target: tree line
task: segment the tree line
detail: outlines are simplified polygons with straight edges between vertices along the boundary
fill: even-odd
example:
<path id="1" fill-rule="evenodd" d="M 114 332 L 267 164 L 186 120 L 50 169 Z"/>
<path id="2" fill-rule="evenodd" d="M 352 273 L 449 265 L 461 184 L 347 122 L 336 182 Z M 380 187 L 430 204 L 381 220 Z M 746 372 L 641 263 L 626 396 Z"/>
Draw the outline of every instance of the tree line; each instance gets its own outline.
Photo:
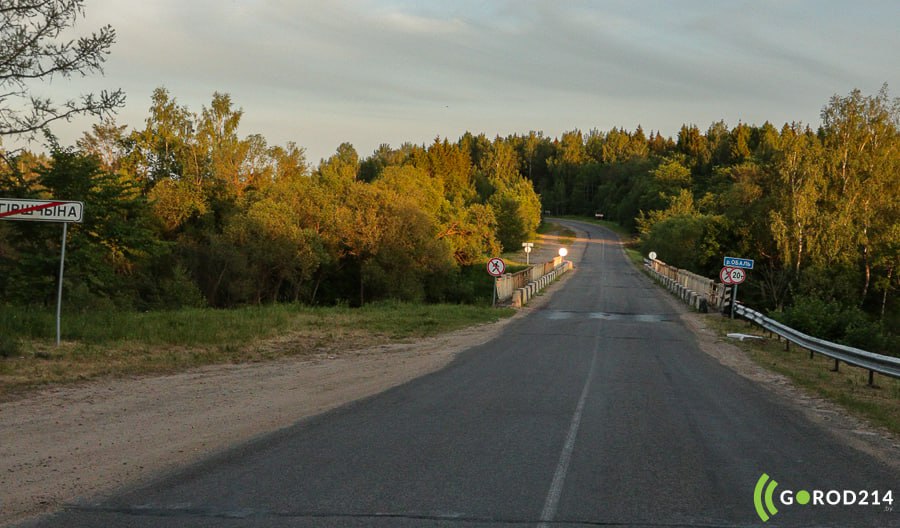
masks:
<path id="1" fill-rule="evenodd" d="M 363 160 L 348 143 L 313 168 L 298 145 L 270 146 L 262 135 L 237 136 L 242 113 L 226 94 L 214 94 L 210 105 L 194 113 L 161 88 L 154 92 L 144 128 L 129 130 L 109 117 L 126 99 L 121 89 L 55 102 L 32 94 L 31 82 L 99 73 L 116 38 L 111 26 L 65 41 L 84 12 L 84 0 L 54 0 L 37 3 L 15 0 L 5 7 L 0 54 L 0 138 L 32 138 L 51 123 L 86 114 L 107 117 L 71 147 L 62 147 L 48 134 L 49 155 L 0 149 L 0 194 L 10 197 L 81 200 L 86 203 L 85 223 L 72 226 L 66 288 L 75 306 L 153 309 L 206 304 L 219 307 L 278 301 L 361 304 L 371 299 L 388 298 L 474 302 L 489 283 L 476 264 L 506 248 L 511 249 L 534 233 L 543 209 L 554 214 L 603 215 L 636 231 L 644 251 L 654 250 L 668 263 L 714 277 L 725 254 L 754 258 L 758 263 L 743 291 L 749 302 L 819 336 L 885 350 L 896 350 L 898 265 L 900 261 L 900 105 L 884 87 L 876 94 L 835 95 L 823 107 L 818 128 L 795 122 L 781 126 L 713 123 L 704 132 L 695 124 L 682 126 L 675 139 L 641 129 L 574 130 L 552 139 L 538 132 L 492 139 L 468 133 L 454 142 L 439 138 L 429 145 L 382 146 Z M 5 304 L 51 303 L 60 239 L 53 225 L 0 221 L 0 293 Z"/>
<path id="2" fill-rule="evenodd" d="M 163 88 L 155 90 L 144 128 L 131 130 L 107 119 L 84 134 L 75 147 L 63 148 L 50 136 L 50 155 L 15 152 L 0 173 L 0 194 L 22 198 L 51 197 L 85 202 L 85 223 L 71 226 L 66 278 L 67 289 L 80 305 L 105 304 L 142 310 L 204 304 L 219 307 L 278 301 L 361 304 L 373 299 L 473 302 L 490 291 L 473 267 L 532 236 L 540 222 L 541 204 L 531 184 L 519 171 L 517 154 L 505 140 L 468 136 L 455 143 L 439 138 L 429 145 L 383 146 L 363 161 L 351 145 L 341 144 L 335 154 L 311 169 L 298 145 L 270 146 L 261 135 L 238 136 L 241 114 L 228 95 L 218 93 L 197 113 L 183 106 Z M 51 301 L 60 240 L 57 228 L 18 222 L 0 223 L 0 291 L 8 302 Z"/>
<path id="3" fill-rule="evenodd" d="M 885 87 L 874 96 L 855 91 L 826 102 L 819 128 L 794 122 L 782 126 L 714 123 L 705 130 L 685 124 L 674 139 L 641 128 L 566 132 L 554 139 L 537 132 L 492 138 L 467 133 L 455 141 L 438 138 L 429 144 L 382 145 L 364 159 L 347 143 L 313 168 L 298 145 L 270 146 L 262 135 L 238 136 L 242 111 L 220 92 L 197 113 L 185 107 L 161 87 L 154 92 L 144 128 L 130 130 L 107 119 L 84 134 L 74 147 L 63 148 L 50 138 L 50 154 L 7 153 L 0 175 L 0 193 L 23 198 L 48 196 L 86 201 L 86 223 L 73 227 L 67 289 L 83 302 L 147 309 L 203 304 L 220 307 L 279 301 L 358 304 L 384 298 L 472 303 L 490 289 L 478 264 L 534 235 L 543 211 L 559 215 L 602 215 L 636 231 L 644 251 L 654 250 L 668 263 L 715 278 L 724 254 L 754 258 L 758 264 L 742 292 L 749 304 L 781 314 L 814 333 L 879 348 L 897 319 L 897 266 L 900 261 L 899 105 Z M 5 222 L 0 223 L 0 290 L 7 302 L 52 301 L 59 233 L 46 225 Z"/>
<path id="4" fill-rule="evenodd" d="M 599 212 L 637 232 L 644 254 L 653 250 L 667 263 L 716 278 L 725 255 L 756 259 L 756 265 L 741 293 L 751 306 L 770 310 L 787 322 L 813 334 L 869 348 L 896 352 L 898 341 L 890 330 L 898 327 L 897 287 L 900 245 L 900 104 L 884 87 L 874 96 L 855 90 L 845 96 L 834 95 L 822 108 L 819 128 L 796 122 L 781 126 L 713 123 L 704 132 L 696 125 L 683 125 L 674 140 L 641 130 L 569 131 L 551 145 L 526 150 L 523 160 L 538 159 L 531 174 L 546 207 L 558 214 L 590 215 Z"/>

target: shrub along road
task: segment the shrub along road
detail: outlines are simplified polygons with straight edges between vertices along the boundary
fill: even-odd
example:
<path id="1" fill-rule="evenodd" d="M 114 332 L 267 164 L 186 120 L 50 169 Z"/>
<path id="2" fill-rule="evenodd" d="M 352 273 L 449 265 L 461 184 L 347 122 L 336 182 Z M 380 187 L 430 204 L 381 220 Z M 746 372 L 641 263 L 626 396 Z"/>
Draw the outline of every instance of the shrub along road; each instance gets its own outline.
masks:
<path id="1" fill-rule="evenodd" d="M 780 490 L 864 490 L 900 493 L 898 466 L 850 446 L 779 395 L 737 373 L 702 351 L 675 304 L 630 265 L 610 230 L 585 225 L 588 241 L 572 252 L 577 270 L 546 303 L 506 325 L 498 338 L 464 352 L 446 368 L 370 398 L 318 416 L 105 499 L 74 504 L 37 526 L 502 526 L 506 525 L 755 526 L 761 524 L 753 503 L 753 489 L 763 471 L 779 482 Z M 900 513 L 873 506 L 780 506 L 773 522 L 779 526 L 900 526 Z"/>

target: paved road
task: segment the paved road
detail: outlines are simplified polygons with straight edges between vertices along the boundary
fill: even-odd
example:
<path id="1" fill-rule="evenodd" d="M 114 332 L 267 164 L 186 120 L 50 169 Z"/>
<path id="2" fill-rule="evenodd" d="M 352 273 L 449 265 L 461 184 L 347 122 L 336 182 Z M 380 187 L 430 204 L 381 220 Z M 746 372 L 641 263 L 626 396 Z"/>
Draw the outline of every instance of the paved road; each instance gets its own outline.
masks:
<path id="1" fill-rule="evenodd" d="M 863 454 L 841 444 L 770 394 L 703 354 L 664 293 L 629 265 L 610 231 L 586 226 L 589 241 L 572 252 L 578 269 L 540 310 L 509 325 L 505 333 L 494 341 L 464 353 L 448 368 L 377 396 L 306 421 L 145 486 L 125 492 L 102 503 L 75 505 L 38 526 L 169 527 L 369 526 L 378 527 L 435 526 L 761 526 L 753 505 L 752 491 L 762 471 L 779 481 L 778 492 L 788 488 L 900 491 L 900 475 Z M 900 526 L 900 513 L 885 513 L 884 508 L 807 506 L 784 507 L 767 523 L 774 526 Z"/>

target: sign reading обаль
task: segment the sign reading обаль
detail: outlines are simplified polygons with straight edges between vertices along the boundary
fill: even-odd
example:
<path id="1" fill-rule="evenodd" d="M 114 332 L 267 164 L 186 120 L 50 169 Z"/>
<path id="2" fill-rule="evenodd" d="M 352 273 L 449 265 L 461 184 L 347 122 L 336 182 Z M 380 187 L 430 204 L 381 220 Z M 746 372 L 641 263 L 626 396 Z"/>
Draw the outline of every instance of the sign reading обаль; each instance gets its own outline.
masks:
<path id="1" fill-rule="evenodd" d="M 729 257 L 724 257 L 724 262 L 723 266 L 727 267 L 747 269 L 753 269 L 754 265 L 754 260 L 750 259 L 743 258 Z"/>

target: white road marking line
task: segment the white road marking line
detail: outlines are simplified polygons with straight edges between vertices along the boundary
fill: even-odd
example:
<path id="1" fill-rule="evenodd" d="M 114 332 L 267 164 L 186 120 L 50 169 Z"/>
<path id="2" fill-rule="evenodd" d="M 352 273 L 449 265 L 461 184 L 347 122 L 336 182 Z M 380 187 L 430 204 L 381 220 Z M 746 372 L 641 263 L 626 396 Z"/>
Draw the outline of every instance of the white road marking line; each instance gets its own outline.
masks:
<path id="1" fill-rule="evenodd" d="M 585 404 L 594 372 L 597 356 L 597 348 L 599 344 L 599 335 L 593 348 L 593 354 L 586 381 L 572 419 L 567 435 L 541 515 L 541 522 L 537 528 L 548 528 L 555 517 L 573 451 Z"/>

